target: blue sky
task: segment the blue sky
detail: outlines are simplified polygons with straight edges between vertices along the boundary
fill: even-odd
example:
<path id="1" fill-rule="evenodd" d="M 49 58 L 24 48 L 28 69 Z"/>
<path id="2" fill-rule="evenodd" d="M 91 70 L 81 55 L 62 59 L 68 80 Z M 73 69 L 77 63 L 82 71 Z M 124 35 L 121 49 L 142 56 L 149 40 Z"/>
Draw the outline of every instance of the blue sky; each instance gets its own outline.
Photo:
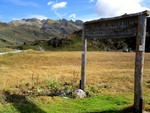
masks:
<path id="1" fill-rule="evenodd" d="M 84 21 L 96 19 L 103 17 L 109 17 L 121 15 L 125 13 L 133 13 L 142 11 L 146 10 L 150 10 L 150 0 L 0 0 L 0 9 L 1 7 L 0 14 L 0 21 L 4 22 L 8 22 L 13 20 L 27 18 L 31 18 L 46 19 L 48 18 L 56 20 L 60 19 L 65 18 L 69 20 L 75 20 L 80 19 Z"/>

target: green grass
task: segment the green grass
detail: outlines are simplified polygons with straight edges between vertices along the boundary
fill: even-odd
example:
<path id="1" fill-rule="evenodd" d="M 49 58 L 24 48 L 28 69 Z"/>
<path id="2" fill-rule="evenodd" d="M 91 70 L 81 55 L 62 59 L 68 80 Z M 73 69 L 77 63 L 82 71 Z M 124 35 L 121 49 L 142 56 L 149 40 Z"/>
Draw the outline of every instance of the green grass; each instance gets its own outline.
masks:
<path id="1" fill-rule="evenodd" d="M 14 49 L 8 48 L 0 48 L 0 52 L 5 52 L 16 51 Z"/>
<path id="2" fill-rule="evenodd" d="M 73 82 L 76 89 L 79 84 L 81 68 L 81 52 L 74 51 L 66 52 L 48 52 L 24 51 L 16 54 L 8 54 L 0 56 L 0 74 L 1 78 L 0 85 L 0 113 L 86 113 L 90 112 L 105 113 L 130 113 L 131 108 L 129 108 L 133 105 L 134 83 L 134 71 L 135 53 L 109 52 L 87 52 L 87 81 L 86 90 L 90 93 L 92 97 L 83 99 L 65 99 L 61 97 L 39 96 L 28 95 L 24 95 L 23 91 L 32 91 L 36 92 L 37 88 L 41 90 L 47 91 L 46 89 L 48 85 L 48 91 L 51 92 L 50 87 L 57 87 L 61 88 L 66 82 L 69 86 L 73 86 Z M 150 67 L 150 53 L 145 53 L 144 75 L 143 80 L 143 93 L 145 100 L 145 110 L 150 111 Z M 10 94 L 4 93 L 6 90 L 11 92 Z M 34 88 L 30 88 L 34 86 Z"/>
<path id="3" fill-rule="evenodd" d="M 129 113 L 131 112 L 127 109 L 125 108 L 129 107 L 130 108 L 132 101 L 133 100 L 125 97 L 121 97 L 115 96 L 117 97 L 109 96 L 100 95 L 94 97 L 82 99 L 65 99 L 61 97 L 39 97 L 38 99 L 34 100 L 27 98 L 20 98 L 19 96 L 17 97 L 21 99 L 19 100 L 20 99 L 11 102 L 11 104 L 5 105 L 0 105 L 1 111 L 0 109 L 0 113 L 97 113 Z M 9 101 L 10 103 L 10 100 Z"/>
<path id="4" fill-rule="evenodd" d="M 73 38 L 71 44 L 65 45 L 61 48 L 58 49 L 60 50 L 64 51 L 62 50 L 71 51 L 78 51 L 82 50 L 82 42 L 81 44 L 82 40 L 81 38 Z"/>
<path id="5" fill-rule="evenodd" d="M 39 50 L 39 47 L 43 48 L 45 51 L 81 51 L 82 49 L 82 38 L 80 37 L 76 38 L 71 38 L 69 44 L 66 44 L 60 47 L 52 47 L 52 45 L 48 45 L 48 43 L 41 43 L 38 45 L 23 45 L 22 48 L 24 50 L 28 49 Z M 97 51 L 99 50 L 95 45 L 95 48 L 89 41 L 88 43 L 88 50 L 90 51 L 94 51 L 92 50 Z"/>
<path id="6" fill-rule="evenodd" d="M 48 104 L 45 110 L 49 113 L 51 112 L 55 113 L 54 112 L 70 113 L 93 112 L 102 112 L 111 110 L 115 110 L 113 111 L 124 109 L 122 108 L 126 106 L 125 105 L 129 104 L 130 102 L 131 101 L 123 97 L 118 97 L 102 96 L 98 96 L 96 97 L 83 99 L 79 99 L 71 100 L 73 99 L 68 100 L 64 100 L 60 102 L 62 103 L 57 103 L 52 105 Z M 53 109 L 57 107 L 59 109 Z"/>
<path id="7" fill-rule="evenodd" d="M 26 50 L 27 49 L 39 50 L 39 47 L 43 48 L 44 50 L 49 51 L 49 50 L 52 51 L 81 51 L 82 49 L 82 42 L 81 44 L 82 40 L 81 38 L 75 38 L 70 40 L 72 41 L 68 44 L 66 44 L 60 47 L 55 47 L 57 48 L 50 46 L 52 45 L 48 45 L 48 43 L 41 43 L 38 45 L 24 45 L 23 44 L 22 49 Z"/>

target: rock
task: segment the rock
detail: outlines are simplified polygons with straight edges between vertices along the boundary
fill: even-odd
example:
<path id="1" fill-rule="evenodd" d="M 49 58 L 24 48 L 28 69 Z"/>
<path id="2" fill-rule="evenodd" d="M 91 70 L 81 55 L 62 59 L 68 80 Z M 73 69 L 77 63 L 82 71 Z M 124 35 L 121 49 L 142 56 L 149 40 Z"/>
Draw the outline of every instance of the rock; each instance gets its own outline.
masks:
<path id="1" fill-rule="evenodd" d="M 63 92 L 59 93 L 58 92 L 57 96 L 60 96 L 63 97 L 67 95 Z"/>
<path id="2" fill-rule="evenodd" d="M 59 47 L 61 47 L 63 44 L 63 40 L 65 39 L 61 38 L 56 38 L 58 37 L 55 38 L 51 38 L 53 39 L 49 40 L 48 44 L 53 46 L 54 48 Z"/>
<path id="3" fill-rule="evenodd" d="M 84 91 L 80 89 L 76 89 L 73 93 L 73 96 L 76 98 L 82 98 L 86 97 L 86 93 Z"/>
<path id="4" fill-rule="evenodd" d="M 71 91 L 69 90 L 67 90 L 65 91 L 66 95 L 72 94 L 71 93 Z"/>
<path id="5" fill-rule="evenodd" d="M 65 99 L 70 99 L 67 97 L 62 97 Z"/>

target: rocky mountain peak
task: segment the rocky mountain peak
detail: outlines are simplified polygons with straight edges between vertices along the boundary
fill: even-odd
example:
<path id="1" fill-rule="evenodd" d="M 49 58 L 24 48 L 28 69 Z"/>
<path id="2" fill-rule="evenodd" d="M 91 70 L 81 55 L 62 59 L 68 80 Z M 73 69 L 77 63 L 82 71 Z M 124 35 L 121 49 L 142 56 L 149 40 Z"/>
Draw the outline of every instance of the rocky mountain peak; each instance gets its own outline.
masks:
<path id="1" fill-rule="evenodd" d="M 24 19 L 11 21 L 9 24 L 17 26 L 23 25 L 34 26 L 36 25 L 37 26 L 41 27 L 43 23 L 42 22 L 42 21 L 36 18 L 32 18 L 28 19 Z"/>

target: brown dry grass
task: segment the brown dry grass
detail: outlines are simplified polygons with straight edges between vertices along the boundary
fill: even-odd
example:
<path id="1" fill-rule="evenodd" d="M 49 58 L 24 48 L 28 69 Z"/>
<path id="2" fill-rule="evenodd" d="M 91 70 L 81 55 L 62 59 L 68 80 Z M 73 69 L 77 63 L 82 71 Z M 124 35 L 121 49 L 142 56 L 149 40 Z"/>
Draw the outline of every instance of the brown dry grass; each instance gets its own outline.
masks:
<path id="1" fill-rule="evenodd" d="M 76 78 L 73 77 L 76 75 L 79 82 L 80 76 L 81 66 L 81 52 L 22 52 L 24 53 L 11 54 L 0 56 L 0 74 L 1 78 L 0 83 L 0 88 L 1 90 L 5 89 L 9 89 L 17 85 L 18 85 L 26 83 L 32 83 L 34 79 L 34 81 L 38 81 L 53 80 L 60 81 L 64 80 L 65 81 L 69 81 Z M 88 52 L 87 55 L 87 84 L 87 88 L 91 88 L 91 87 L 98 92 L 102 94 L 113 95 L 122 95 L 133 96 L 134 71 L 135 53 L 108 52 Z M 150 53 L 146 53 L 145 55 L 144 78 L 143 84 L 144 88 L 144 93 L 147 103 L 150 103 Z"/>

